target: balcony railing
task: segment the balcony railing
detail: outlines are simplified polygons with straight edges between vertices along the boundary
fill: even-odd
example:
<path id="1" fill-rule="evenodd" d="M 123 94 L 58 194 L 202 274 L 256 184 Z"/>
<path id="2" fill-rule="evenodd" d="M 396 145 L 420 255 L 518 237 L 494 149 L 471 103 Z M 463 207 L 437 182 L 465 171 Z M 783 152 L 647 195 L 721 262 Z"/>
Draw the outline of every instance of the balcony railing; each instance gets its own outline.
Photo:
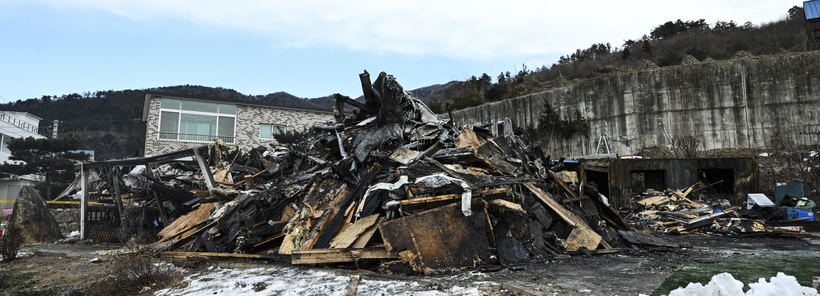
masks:
<path id="1" fill-rule="evenodd" d="M 176 133 L 170 132 L 159 132 L 159 139 L 162 140 L 186 142 L 212 142 L 216 139 L 222 139 L 226 143 L 233 144 L 235 137 L 231 136 L 206 135 L 196 134 Z"/>
<path id="2" fill-rule="evenodd" d="M 20 119 L 4 112 L 3 112 L 1 113 L 0 114 L 0 121 L 6 122 L 13 125 L 36 134 L 38 133 L 38 127 L 31 125 Z"/>

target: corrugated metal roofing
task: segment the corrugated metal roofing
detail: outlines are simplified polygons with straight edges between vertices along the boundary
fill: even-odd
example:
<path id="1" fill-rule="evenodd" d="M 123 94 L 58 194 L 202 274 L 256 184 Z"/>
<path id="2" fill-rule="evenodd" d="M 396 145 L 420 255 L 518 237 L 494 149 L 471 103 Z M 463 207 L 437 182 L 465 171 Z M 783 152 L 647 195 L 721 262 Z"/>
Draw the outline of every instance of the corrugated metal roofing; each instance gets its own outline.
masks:
<path id="1" fill-rule="evenodd" d="M 803 2 L 804 12 L 807 20 L 815 19 L 820 18 L 820 0 L 815 0 L 811 1 L 807 1 Z"/>

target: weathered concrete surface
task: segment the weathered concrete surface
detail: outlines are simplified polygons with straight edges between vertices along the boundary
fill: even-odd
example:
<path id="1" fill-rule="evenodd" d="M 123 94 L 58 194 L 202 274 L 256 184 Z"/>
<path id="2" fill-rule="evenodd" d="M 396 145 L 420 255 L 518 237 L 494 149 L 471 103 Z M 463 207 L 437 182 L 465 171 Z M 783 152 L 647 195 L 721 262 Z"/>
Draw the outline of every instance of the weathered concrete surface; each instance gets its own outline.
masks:
<path id="1" fill-rule="evenodd" d="M 27 186 L 22 188 L 15 203 L 9 227 L 10 231 L 18 231 L 25 235 L 24 244 L 41 243 L 45 242 L 48 243 L 64 238 L 61 233 L 59 224 L 48 209 L 46 203 L 37 191 L 31 187 Z"/>
<path id="2" fill-rule="evenodd" d="M 543 110 L 543 101 L 547 99 L 563 119 L 573 118 L 576 109 L 590 122 L 590 135 L 573 137 L 566 141 L 553 142 L 547 148 L 546 141 L 542 141 L 543 149 L 553 155 L 580 155 L 594 153 L 600 134 L 606 134 L 615 153 L 632 154 L 648 147 L 669 145 L 669 140 L 677 135 L 691 134 L 703 140 L 703 149 L 744 148 L 763 148 L 769 145 L 772 136 L 779 132 L 792 138 L 800 145 L 818 141 L 819 135 L 804 132 L 816 132 L 820 126 L 820 52 L 770 56 L 631 72 L 579 83 L 574 85 L 454 112 L 455 121 L 459 125 L 491 123 L 509 117 L 517 127 L 536 127 Z"/>

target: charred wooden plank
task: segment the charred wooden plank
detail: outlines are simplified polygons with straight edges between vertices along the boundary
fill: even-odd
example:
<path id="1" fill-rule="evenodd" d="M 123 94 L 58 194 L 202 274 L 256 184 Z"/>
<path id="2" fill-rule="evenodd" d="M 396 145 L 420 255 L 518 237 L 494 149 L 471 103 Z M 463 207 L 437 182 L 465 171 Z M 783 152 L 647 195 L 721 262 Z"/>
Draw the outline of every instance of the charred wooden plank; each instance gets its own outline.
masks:
<path id="1" fill-rule="evenodd" d="M 374 114 L 379 111 L 375 108 L 365 104 L 359 102 L 352 99 L 351 98 L 337 93 L 338 94 L 333 94 L 333 95 L 336 100 L 340 100 L 346 103 L 356 107 L 367 112 L 371 114 Z"/>
<path id="2" fill-rule="evenodd" d="M 500 199 L 489 200 L 488 203 L 489 205 L 494 206 L 505 209 L 510 210 L 517 212 L 523 213 L 525 212 L 523 208 L 520 204 L 514 203 L 506 200 Z"/>
<path id="3" fill-rule="evenodd" d="M 401 200 L 402 206 L 410 206 L 436 202 L 449 201 L 456 201 L 461 199 L 461 194 L 448 194 L 442 195 L 429 197 Z M 507 193 L 507 188 L 495 188 L 493 189 L 484 189 L 476 190 L 472 191 L 472 198 L 485 198 L 489 199 L 493 197 L 498 197 Z"/>
<path id="4" fill-rule="evenodd" d="M 396 252 L 391 252 L 382 247 L 372 247 L 360 249 L 327 249 L 295 250 L 292 253 L 292 264 L 300 265 L 307 264 L 324 264 L 351 263 L 360 260 L 376 260 L 397 259 L 399 258 Z"/>
<path id="5" fill-rule="evenodd" d="M 339 209 L 346 208 L 352 201 L 360 198 L 364 193 L 382 166 L 376 163 L 366 172 L 357 186 L 341 200 Z M 331 216 L 333 216 L 329 223 L 316 240 L 313 247 L 323 248 L 327 248 L 330 241 L 337 231 L 341 226 L 341 222 L 345 219 L 344 211 L 337 211 Z"/>
<path id="6" fill-rule="evenodd" d="M 366 103 L 371 104 L 377 105 L 380 100 L 378 95 L 374 92 L 369 73 L 365 70 L 359 75 L 363 93 Z"/>
<path id="7" fill-rule="evenodd" d="M 330 220 L 329 221 L 329 217 L 334 213 L 334 209 L 325 209 L 320 217 L 316 221 L 305 239 L 304 243 L 300 247 L 301 250 L 311 249 L 320 233 L 322 233 Z"/>
<path id="8" fill-rule="evenodd" d="M 240 164 L 235 163 L 231 165 L 231 170 L 236 171 L 247 173 L 252 175 L 260 172 L 265 170 L 263 170 L 253 167 L 244 165 L 240 165 Z"/>

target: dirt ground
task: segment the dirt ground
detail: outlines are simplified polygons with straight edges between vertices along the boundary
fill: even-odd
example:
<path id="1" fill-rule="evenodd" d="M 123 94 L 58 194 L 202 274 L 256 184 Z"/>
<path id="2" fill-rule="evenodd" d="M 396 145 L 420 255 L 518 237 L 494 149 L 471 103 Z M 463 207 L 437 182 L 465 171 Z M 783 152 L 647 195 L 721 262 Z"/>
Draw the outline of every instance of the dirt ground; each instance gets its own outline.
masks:
<path id="1" fill-rule="evenodd" d="M 689 261 L 720 256 L 761 256 L 769 252 L 798 251 L 820 255 L 820 239 L 742 238 L 701 235 L 673 236 L 654 234 L 682 246 L 670 251 L 635 249 L 614 254 L 585 256 L 580 255 L 559 259 L 542 260 L 510 268 L 459 271 L 454 273 L 434 276 L 388 276 L 366 271 L 342 270 L 330 268 L 317 268 L 343 275 L 359 274 L 369 279 L 398 280 L 416 282 L 438 290 L 452 286 L 479 287 L 488 294 L 501 295 L 628 295 L 651 294 L 664 280 Z M 62 295 L 76 289 L 84 289 L 86 283 L 106 273 L 110 262 L 116 259 L 115 255 L 129 250 L 122 245 L 114 244 L 77 244 L 45 244 L 26 246 L 22 250 L 26 255 L 12 262 L 0 261 L 0 270 L 6 271 L 6 292 L 12 295 Z M 249 265 L 246 267 L 259 267 L 262 265 Z M 198 272 L 208 272 L 201 268 Z"/>

